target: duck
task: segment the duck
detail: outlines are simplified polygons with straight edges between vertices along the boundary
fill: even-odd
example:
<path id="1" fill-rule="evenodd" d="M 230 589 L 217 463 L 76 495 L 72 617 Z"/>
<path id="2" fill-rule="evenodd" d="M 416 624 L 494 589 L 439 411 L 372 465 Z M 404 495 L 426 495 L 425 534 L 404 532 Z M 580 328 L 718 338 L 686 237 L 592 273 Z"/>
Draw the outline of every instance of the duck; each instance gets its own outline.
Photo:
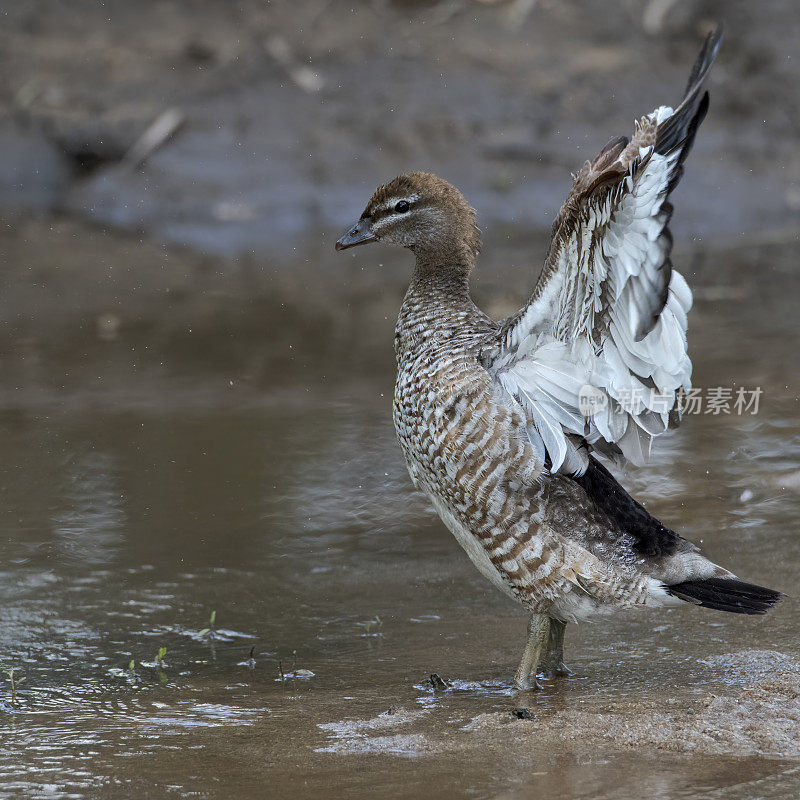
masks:
<path id="1" fill-rule="evenodd" d="M 646 463 L 652 441 L 680 422 L 681 398 L 690 390 L 692 365 L 687 352 L 687 316 L 692 303 L 692 291 L 671 262 L 670 199 L 710 101 L 703 84 L 721 45 L 721 26 L 706 37 L 678 107 L 660 106 L 635 122 L 633 136 L 614 138 L 573 177 L 573 185 L 554 222 L 548 254 L 529 300 L 514 316 L 496 322 L 474 304 L 468 283 L 482 245 L 475 211 L 456 187 L 434 174 L 417 171 L 403 174 L 376 189 L 357 222 L 335 243 L 336 251 L 377 242 L 407 247 L 416 259 L 412 277 L 400 309 L 394 339 L 397 368 L 392 417 L 413 485 L 422 491 L 481 574 L 530 613 L 525 647 L 513 682 L 520 691 L 540 688 L 538 677 L 552 679 L 570 674 L 562 656 L 566 625 L 638 608 L 693 606 L 746 615 L 763 615 L 779 601 L 781 592 L 746 582 L 701 554 L 698 547 L 656 519 L 622 487 L 607 466 Z"/>

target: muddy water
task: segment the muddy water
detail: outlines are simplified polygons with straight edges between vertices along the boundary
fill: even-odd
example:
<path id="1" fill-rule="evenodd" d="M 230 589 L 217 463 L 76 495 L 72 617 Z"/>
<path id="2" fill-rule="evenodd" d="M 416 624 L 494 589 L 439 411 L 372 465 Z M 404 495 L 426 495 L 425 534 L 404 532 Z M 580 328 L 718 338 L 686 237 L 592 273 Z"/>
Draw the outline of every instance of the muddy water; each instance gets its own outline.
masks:
<path id="1" fill-rule="evenodd" d="M 682 708 L 748 684 L 747 671 L 725 668 L 710 657 L 751 649 L 797 656 L 798 601 L 790 597 L 767 619 L 747 619 L 691 609 L 624 617 L 568 631 L 567 656 L 576 676 L 533 695 L 516 695 L 509 684 L 523 643 L 524 615 L 483 581 L 408 482 L 390 424 L 391 365 L 389 345 L 311 346 L 301 334 L 312 322 L 297 313 L 292 330 L 253 344 L 267 361 L 297 333 L 305 368 L 248 386 L 210 354 L 206 367 L 195 353 L 190 370 L 175 361 L 149 382 L 111 363 L 123 355 L 61 354 L 99 379 L 60 391 L 60 376 L 34 391 L 7 378 L 0 413 L 0 660 L 20 684 L 3 677 L 0 796 L 95 797 L 165 796 L 486 797 L 707 797 L 789 796 L 800 786 L 790 748 L 770 740 L 733 747 L 650 746 L 612 738 L 569 731 L 576 714 L 626 703 L 633 729 L 659 708 Z M 696 385 L 763 388 L 758 415 L 694 415 L 657 450 L 652 465 L 625 478 L 655 512 L 742 575 L 794 593 L 800 560 L 796 521 L 800 511 L 797 280 L 791 250 L 774 248 L 737 255 L 722 251 L 697 256 L 691 338 Z M 511 711 L 522 706 L 562 728 L 561 738 L 532 736 Z M 55 349 L 40 368 L 54 376 L 65 372 Z M 487 261 L 485 286 L 503 282 L 499 266 Z M 361 338 L 390 339 L 391 320 Z M 434 691 L 428 679 L 435 672 L 450 683 L 448 691 Z"/>

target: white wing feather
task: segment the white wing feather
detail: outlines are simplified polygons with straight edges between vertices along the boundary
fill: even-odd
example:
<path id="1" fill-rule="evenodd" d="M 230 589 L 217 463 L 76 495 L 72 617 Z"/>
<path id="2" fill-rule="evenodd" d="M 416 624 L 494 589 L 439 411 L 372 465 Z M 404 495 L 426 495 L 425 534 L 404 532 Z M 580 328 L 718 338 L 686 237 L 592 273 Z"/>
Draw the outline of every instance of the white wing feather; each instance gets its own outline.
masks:
<path id="1" fill-rule="evenodd" d="M 622 140 L 610 143 L 596 160 L 584 166 L 554 227 L 554 237 L 544 271 L 528 304 L 502 326 L 498 347 L 487 359 L 487 365 L 504 390 L 516 398 L 528 417 L 531 442 L 549 456 L 552 470 L 576 474 L 586 469 L 589 448 L 639 464 L 649 456 L 651 441 L 676 419 L 679 392 L 690 388 L 692 367 L 687 352 L 687 316 L 693 297 L 683 277 L 671 268 L 668 195 L 679 179 L 684 159 L 707 106 L 707 95 L 700 96 L 700 88 L 718 48 L 719 34 L 710 35 L 694 69 L 684 101 L 677 110 L 662 106 L 638 122 L 632 143 Z M 588 414 L 580 396 L 592 386 L 601 406 Z"/>

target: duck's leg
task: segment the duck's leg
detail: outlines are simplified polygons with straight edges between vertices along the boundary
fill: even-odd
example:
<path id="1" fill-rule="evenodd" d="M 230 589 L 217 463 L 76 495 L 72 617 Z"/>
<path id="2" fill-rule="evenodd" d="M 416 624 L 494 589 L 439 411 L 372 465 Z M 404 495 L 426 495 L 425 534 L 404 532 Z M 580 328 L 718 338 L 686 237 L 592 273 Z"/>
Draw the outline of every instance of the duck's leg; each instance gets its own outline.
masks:
<path id="1" fill-rule="evenodd" d="M 540 687 L 535 677 L 543 650 L 548 643 L 551 620 L 548 616 L 540 614 L 532 614 L 528 626 L 528 637 L 525 649 L 515 677 L 515 686 L 521 690 L 536 689 Z"/>
<path id="2" fill-rule="evenodd" d="M 574 673 L 564 664 L 563 647 L 564 636 L 567 623 L 550 618 L 549 634 L 546 648 L 541 655 L 537 671 L 550 679 L 561 676 L 569 676 Z"/>

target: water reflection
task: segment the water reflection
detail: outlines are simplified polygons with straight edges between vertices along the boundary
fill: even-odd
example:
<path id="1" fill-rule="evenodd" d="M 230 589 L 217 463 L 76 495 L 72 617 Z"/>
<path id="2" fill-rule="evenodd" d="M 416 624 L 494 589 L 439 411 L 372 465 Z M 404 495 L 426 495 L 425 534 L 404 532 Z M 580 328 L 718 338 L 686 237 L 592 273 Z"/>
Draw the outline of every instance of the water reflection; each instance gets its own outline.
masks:
<path id="1" fill-rule="evenodd" d="M 55 512 L 52 522 L 54 535 L 57 542 L 57 558 L 86 565 L 107 564 L 114 555 L 126 523 L 123 505 L 124 496 L 117 487 L 113 458 L 110 454 L 92 451 L 75 455 L 64 466 L 63 485 L 56 490 L 63 499 L 64 508 Z"/>

